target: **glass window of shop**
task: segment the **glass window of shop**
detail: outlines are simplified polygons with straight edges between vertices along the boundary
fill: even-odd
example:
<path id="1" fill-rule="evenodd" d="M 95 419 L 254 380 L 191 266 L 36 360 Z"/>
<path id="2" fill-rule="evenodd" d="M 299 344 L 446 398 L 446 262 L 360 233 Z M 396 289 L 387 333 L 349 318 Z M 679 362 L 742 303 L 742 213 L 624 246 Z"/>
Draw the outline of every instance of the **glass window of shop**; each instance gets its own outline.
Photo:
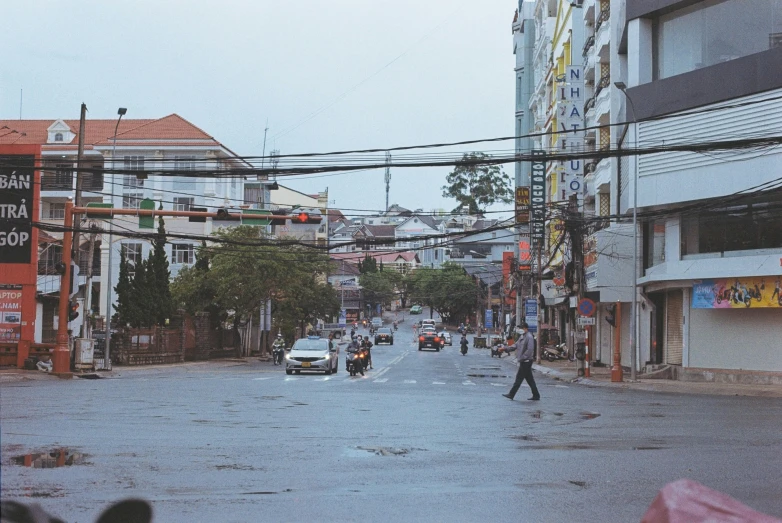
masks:
<path id="1" fill-rule="evenodd" d="M 686 258 L 693 255 L 723 253 L 735 253 L 739 251 L 753 251 L 769 249 L 782 250 L 782 220 L 779 215 L 782 210 L 782 203 L 778 202 L 764 202 L 718 209 L 701 212 L 696 215 L 686 216 L 682 218 L 682 255 Z"/>
<path id="2" fill-rule="evenodd" d="M 655 79 L 662 79 L 782 46 L 782 0 L 708 0 L 661 16 L 656 21 L 654 34 L 655 42 Z"/>

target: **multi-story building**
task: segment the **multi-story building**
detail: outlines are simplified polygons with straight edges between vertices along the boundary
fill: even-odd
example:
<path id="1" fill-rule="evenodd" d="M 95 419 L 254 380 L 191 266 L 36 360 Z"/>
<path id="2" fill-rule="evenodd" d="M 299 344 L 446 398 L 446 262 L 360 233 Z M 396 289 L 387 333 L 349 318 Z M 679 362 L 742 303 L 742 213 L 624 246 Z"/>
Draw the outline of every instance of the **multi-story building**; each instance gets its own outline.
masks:
<path id="1" fill-rule="evenodd" d="M 745 370 L 782 372 L 782 304 L 779 300 L 782 284 L 782 233 L 780 171 L 782 152 L 778 145 L 741 149 L 734 146 L 716 150 L 666 152 L 630 157 L 627 169 L 621 169 L 618 186 L 611 190 L 621 213 L 631 213 L 637 196 L 639 219 L 638 275 L 637 288 L 639 297 L 638 362 L 670 364 L 681 373 L 713 377 Z M 627 142 L 638 148 L 733 141 L 782 136 L 782 19 L 778 0 L 685 1 L 681 0 L 626 0 L 626 20 L 620 25 L 619 52 L 627 66 L 627 103 L 622 107 L 629 121 Z"/>
<path id="2" fill-rule="evenodd" d="M 114 208 L 138 208 L 144 199 L 152 200 L 155 206 L 170 210 L 188 210 L 194 207 L 204 207 L 210 210 L 258 205 L 270 201 L 266 180 L 249 182 L 247 188 L 242 176 L 187 176 L 182 173 L 202 171 L 217 173 L 223 170 L 250 167 L 229 149 L 199 128 L 176 114 L 157 119 L 86 120 L 84 141 L 82 203 L 113 203 Z M 9 130 L 0 137 L 1 143 L 38 144 L 42 147 L 41 221 L 62 225 L 66 199 L 75 197 L 79 120 L 0 120 L 0 126 Z M 116 286 L 121 253 L 134 265 L 148 256 L 152 245 L 147 240 L 126 236 L 153 231 L 141 228 L 137 218 L 118 217 L 112 220 L 113 235 L 98 234 L 94 242 L 92 308 L 105 318 L 107 307 L 107 289 Z M 182 267 L 194 263 L 194 247 L 199 244 L 198 240 L 171 239 L 166 246 L 172 278 Z M 200 236 L 209 235 L 219 222 L 191 222 L 186 218 L 166 218 L 165 223 L 168 232 Z M 39 294 L 59 293 L 59 277 L 43 270 L 39 278 Z M 54 313 L 44 310 L 42 324 L 36 337 L 39 342 L 50 331 Z M 55 263 L 62 249 L 52 242 L 42 256 L 42 264 Z M 81 255 L 80 285 L 85 285 L 87 276 L 87 255 Z M 89 253 L 89 237 L 81 235 L 81 253 Z M 109 267 L 109 237 L 112 250 L 111 263 Z M 107 222 L 100 225 L 105 229 L 110 228 Z M 167 170 L 177 176 L 166 176 Z M 124 172 L 120 174 L 111 174 L 115 170 Z"/>

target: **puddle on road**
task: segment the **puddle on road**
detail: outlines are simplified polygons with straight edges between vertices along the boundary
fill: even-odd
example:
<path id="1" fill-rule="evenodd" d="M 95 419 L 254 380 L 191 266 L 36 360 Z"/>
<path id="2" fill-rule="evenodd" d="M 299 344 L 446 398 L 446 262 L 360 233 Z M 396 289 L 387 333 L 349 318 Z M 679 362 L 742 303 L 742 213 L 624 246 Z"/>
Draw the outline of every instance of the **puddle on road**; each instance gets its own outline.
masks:
<path id="1" fill-rule="evenodd" d="M 385 447 L 381 446 L 375 447 L 363 446 L 359 446 L 355 447 L 350 447 L 346 449 L 346 454 L 351 457 L 366 457 L 374 455 L 377 456 L 405 456 L 409 454 L 413 451 L 424 451 L 427 449 L 415 448 Z"/>
<path id="2" fill-rule="evenodd" d="M 39 453 L 30 453 L 12 458 L 12 462 L 17 465 L 33 468 L 56 468 L 65 466 L 80 465 L 87 464 L 86 459 L 87 454 L 79 453 L 72 453 L 67 449 L 55 449 L 55 451 Z"/>
<path id="3" fill-rule="evenodd" d="M 489 378 L 508 378 L 510 377 L 506 375 L 492 374 L 467 374 L 468 377 Z"/>

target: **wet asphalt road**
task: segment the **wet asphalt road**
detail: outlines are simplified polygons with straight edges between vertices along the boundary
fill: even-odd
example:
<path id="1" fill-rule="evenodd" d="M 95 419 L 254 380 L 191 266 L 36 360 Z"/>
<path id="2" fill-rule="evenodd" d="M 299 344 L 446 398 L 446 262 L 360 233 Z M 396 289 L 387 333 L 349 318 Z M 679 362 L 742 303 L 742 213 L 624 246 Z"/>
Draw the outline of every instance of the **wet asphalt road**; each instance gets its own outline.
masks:
<path id="1" fill-rule="evenodd" d="M 782 518 L 779 472 L 782 461 L 782 401 L 776 398 L 688 396 L 588 387 L 537 378 L 543 401 L 525 402 L 530 390 L 522 388 L 513 403 L 499 395 L 508 390 L 517 369 L 508 359 L 491 359 L 487 350 L 472 350 L 464 357 L 458 353 L 458 339 L 442 352 L 418 352 L 408 322 L 401 327 L 394 345 L 373 348 L 374 368 L 364 377 L 348 377 L 341 353 L 339 374 L 287 376 L 281 368 L 257 361 L 226 361 L 132 370 L 116 369 L 115 378 L 3 382 L 1 392 L 2 498 L 37 503 L 68 521 L 92 521 L 112 501 L 133 496 L 151 500 L 158 521 L 638 521 L 660 487 L 685 476 L 732 495 L 753 508 Z M 61 447 L 86 455 L 84 464 L 48 469 L 31 469 L 13 464 L 12 457 Z"/>

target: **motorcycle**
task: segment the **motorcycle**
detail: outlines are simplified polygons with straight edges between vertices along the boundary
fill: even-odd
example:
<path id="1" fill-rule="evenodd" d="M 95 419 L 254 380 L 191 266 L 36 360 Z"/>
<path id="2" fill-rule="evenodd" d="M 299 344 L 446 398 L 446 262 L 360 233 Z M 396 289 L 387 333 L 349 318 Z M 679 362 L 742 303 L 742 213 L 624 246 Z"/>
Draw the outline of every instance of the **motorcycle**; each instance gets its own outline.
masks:
<path id="1" fill-rule="evenodd" d="M 463 338 L 460 343 L 461 349 L 461 353 L 463 356 L 467 354 L 468 348 L 468 342 L 466 338 Z"/>
<path id="2" fill-rule="evenodd" d="M 552 362 L 558 359 L 568 359 L 566 343 L 562 343 L 558 345 L 550 345 L 543 347 L 542 357 L 551 362 Z"/>
<path id="3" fill-rule="evenodd" d="M 397 322 L 394 322 L 393 325 L 393 330 L 396 331 L 398 330 L 398 327 Z"/>
<path id="4" fill-rule="evenodd" d="M 474 334 L 475 332 L 474 328 L 470 325 L 467 325 L 465 328 L 465 333 L 470 334 Z"/>
<path id="5" fill-rule="evenodd" d="M 346 356 L 346 370 L 352 377 L 359 373 L 363 376 L 364 374 L 365 363 L 363 360 L 363 349 L 351 347 L 347 349 Z"/>
<path id="6" fill-rule="evenodd" d="M 283 363 L 284 352 L 285 352 L 284 346 L 280 345 L 281 346 L 275 346 L 272 351 L 273 355 L 273 361 L 274 365 L 282 365 Z"/>
<path id="7" fill-rule="evenodd" d="M 496 357 L 500 358 L 504 355 L 509 354 L 510 352 L 507 347 L 506 348 L 503 344 L 499 344 L 497 345 L 493 345 L 491 348 L 491 357 L 498 356 Z"/>

